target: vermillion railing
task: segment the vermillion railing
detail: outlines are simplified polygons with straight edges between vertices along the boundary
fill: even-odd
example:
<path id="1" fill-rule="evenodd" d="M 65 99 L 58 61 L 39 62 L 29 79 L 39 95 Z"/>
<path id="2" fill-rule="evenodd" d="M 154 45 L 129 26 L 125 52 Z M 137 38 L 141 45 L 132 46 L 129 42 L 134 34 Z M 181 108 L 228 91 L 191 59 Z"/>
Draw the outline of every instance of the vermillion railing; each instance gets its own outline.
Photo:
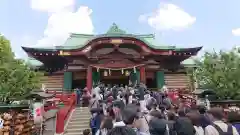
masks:
<path id="1" fill-rule="evenodd" d="M 71 98 L 72 94 L 73 93 L 68 93 L 58 90 L 48 90 L 45 92 L 49 94 L 53 94 L 55 95 L 48 104 L 45 104 L 44 109 L 46 111 L 48 111 L 52 109 L 57 109 L 59 108 L 59 104 L 58 103 L 60 102 L 64 104 L 68 104 L 69 102 L 69 98 Z"/>
<path id="2" fill-rule="evenodd" d="M 71 96 L 67 99 L 66 98 L 66 97 L 65 95 L 63 100 L 66 100 L 63 102 L 65 102 L 64 105 L 66 105 L 62 108 L 60 108 L 58 112 L 57 111 L 56 124 L 56 134 L 63 134 L 64 132 L 64 127 L 68 118 L 70 115 L 72 111 L 75 107 L 76 103 L 76 96 L 75 94 L 71 94 Z M 68 100 L 69 101 L 65 101 L 67 100 Z"/>

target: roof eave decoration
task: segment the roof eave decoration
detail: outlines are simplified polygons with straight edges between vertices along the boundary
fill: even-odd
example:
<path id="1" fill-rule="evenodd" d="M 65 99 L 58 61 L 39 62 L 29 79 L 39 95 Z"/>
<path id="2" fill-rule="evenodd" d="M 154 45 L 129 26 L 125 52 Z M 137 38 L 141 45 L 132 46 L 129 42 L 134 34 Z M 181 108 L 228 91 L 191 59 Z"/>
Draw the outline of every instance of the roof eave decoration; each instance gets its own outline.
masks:
<path id="1" fill-rule="evenodd" d="M 51 49 L 41 48 L 34 48 L 26 47 L 22 47 L 22 48 L 26 53 L 32 57 L 33 56 L 52 56 L 59 55 L 59 50 L 55 49 Z"/>
<path id="2" fill-rule="evenodd" d="M 114 23 L 113 23 L 111 27 L 109 29 L 106 34 L 108 35 L 109 34 L 114 34 L 112 35 L 117 34 L 126 34 L 126 31 L 125 31 L 121 29 Z"/>

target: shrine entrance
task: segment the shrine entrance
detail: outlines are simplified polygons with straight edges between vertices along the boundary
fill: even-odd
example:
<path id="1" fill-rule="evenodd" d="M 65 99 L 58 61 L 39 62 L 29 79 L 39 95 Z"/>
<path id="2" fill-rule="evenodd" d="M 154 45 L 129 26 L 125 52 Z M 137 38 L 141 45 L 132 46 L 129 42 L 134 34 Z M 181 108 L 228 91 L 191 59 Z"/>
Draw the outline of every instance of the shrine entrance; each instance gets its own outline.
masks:
<path id="1" fill-rule="evenodd" d="M 114 85 L 128 85 L 129 83 L 129 73 L 125 72 L 127 73 L 124 72 L 123 74 L 121 71 L 114 71 L 114 70 L 110 72 L 106 70 L 105 71 L 101 71 L 100 74 L 100 82 L 101 82 L 108 85 L 109 84 L 113 86 Z"/>

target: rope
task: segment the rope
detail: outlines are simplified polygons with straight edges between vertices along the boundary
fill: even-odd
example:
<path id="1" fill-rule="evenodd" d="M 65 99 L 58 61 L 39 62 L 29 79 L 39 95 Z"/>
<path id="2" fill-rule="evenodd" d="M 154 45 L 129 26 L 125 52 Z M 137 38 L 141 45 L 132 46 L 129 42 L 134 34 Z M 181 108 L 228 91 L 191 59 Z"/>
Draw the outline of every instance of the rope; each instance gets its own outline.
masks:
<path id="1" fill-rule="evenodd" d="M 91 66 L 98 69 L 112 70 L 122 70 L 131 69 L 145 65 L 146 64 L 140 64 L 138 65 L 133 66 L 122 68 L 108 68 L 100 67 L 92 65 Z"/>

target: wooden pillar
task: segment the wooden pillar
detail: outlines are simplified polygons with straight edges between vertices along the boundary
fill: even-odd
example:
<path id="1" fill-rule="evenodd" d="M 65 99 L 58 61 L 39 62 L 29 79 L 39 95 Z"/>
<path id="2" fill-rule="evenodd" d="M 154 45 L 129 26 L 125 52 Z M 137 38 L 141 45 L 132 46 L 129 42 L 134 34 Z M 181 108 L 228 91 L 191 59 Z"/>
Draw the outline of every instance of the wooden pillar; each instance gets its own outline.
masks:
<path id="1" fill-rule="evenodd" d="M 88 66 L 87 71 L 87 79 L 86 77 L 87 83 L 87 88 L 89 91 L 90 93 L 92 89 L 92 67 L 90 66 Z"/>
<path id="2" fill-rule="evenodd" d="M 64 82 L 63 89 L 67 91 L 71 91 L 72 87 L 72 80 L 73 80 L 72 76 L 72 72 L 64 72 Z"/>
<path id="3" fill-rule="evenodd" d="M 162 71 L 157 71 L 156 74 L 156 81 L 157 87 L 159 90 L 162 89 L 162 88 L 165 84 L 165 79 L 164 72 Z"/>
<path id="4" fill-rule="evenodd" d="M 140 82 L 146 84 L 146 76 L 145 67 L 141 66 L 143 67 L 140 67 Z"/>

